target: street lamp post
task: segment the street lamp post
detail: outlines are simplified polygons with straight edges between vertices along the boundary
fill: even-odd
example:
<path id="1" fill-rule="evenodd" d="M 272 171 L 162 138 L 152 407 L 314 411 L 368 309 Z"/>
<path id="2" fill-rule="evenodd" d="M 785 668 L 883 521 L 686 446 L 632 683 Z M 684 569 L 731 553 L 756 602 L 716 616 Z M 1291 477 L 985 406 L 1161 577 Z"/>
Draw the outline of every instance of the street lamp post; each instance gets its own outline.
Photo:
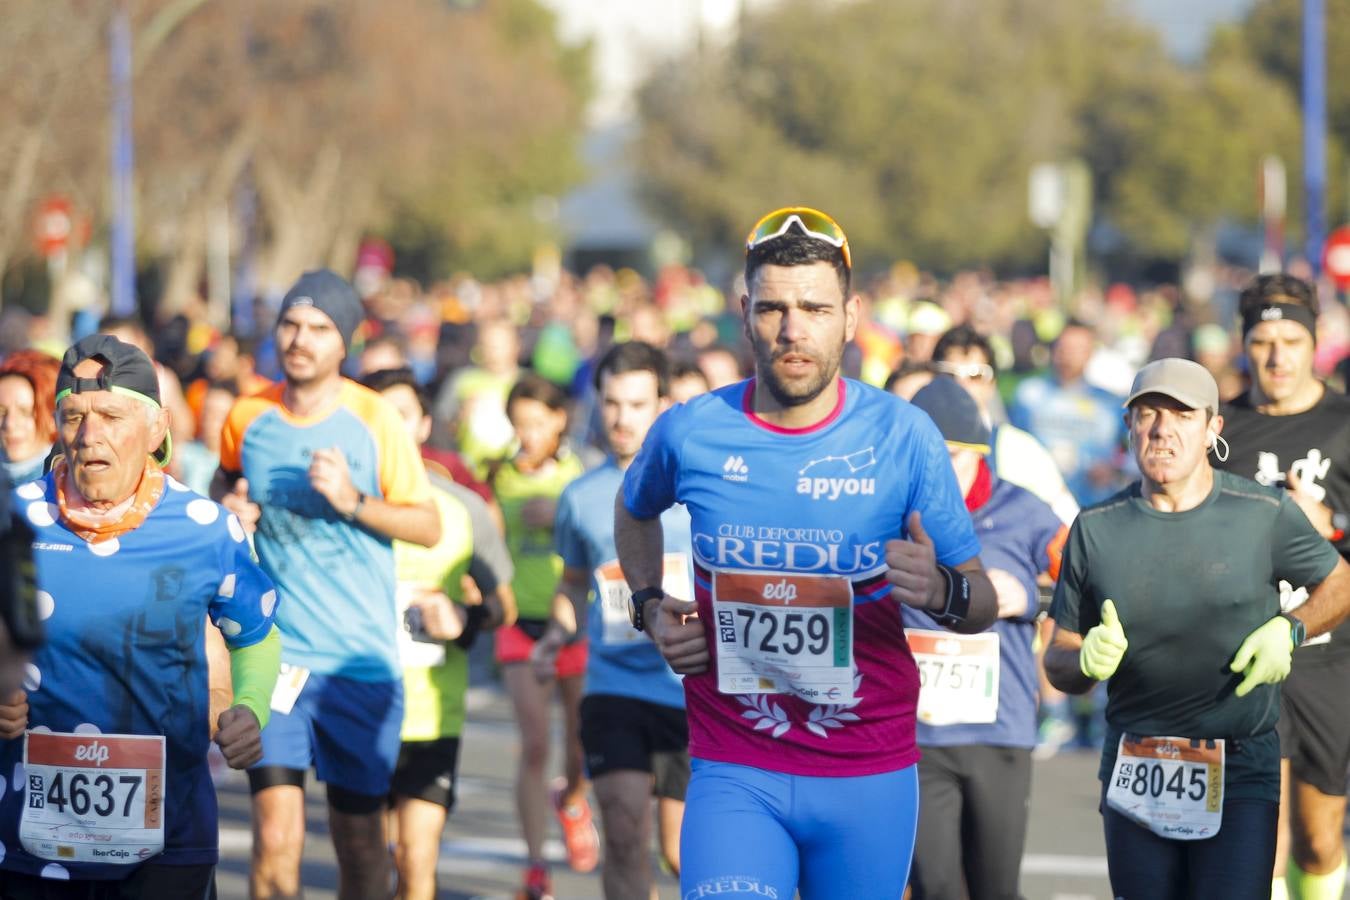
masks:
<path id="1" fill-rule="evenodd" d="M 1324 0 L 1303 0 L 1303 61 L 1302 86 L 1304 173 L 1307 233 L 1306 256 L 1315 273 L 1320 273 L 1325 236 L 1326 138 L 1326 85 Z"/>
<path id="2" fill-rule="evenodd" d="M 111 311 L 118 316 L 134 315 L 137 308 L 134 242 L 132 99 L 131 73 L 132 61 L 130 22 L 125 0 L 120 0 L 113 12 L 110 27 L 110 62 L 113 93 L 112 118 L 112 202 L 113 208 L 111 235 Z"/>

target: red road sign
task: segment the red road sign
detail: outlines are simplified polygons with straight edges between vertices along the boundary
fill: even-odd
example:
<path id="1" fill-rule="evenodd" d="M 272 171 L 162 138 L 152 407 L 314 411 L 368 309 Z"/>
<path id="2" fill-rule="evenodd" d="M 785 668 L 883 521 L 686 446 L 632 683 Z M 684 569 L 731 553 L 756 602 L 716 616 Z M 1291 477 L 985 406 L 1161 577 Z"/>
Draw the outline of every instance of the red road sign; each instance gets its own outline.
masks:
<path id="1" fill-rule="evenodd" d="M 1350 290 L 1350 226 L 1343 226 L 1333 231 L 1328 237 L 1324 246 L 1323 269 L 1340 290 Z"/>
<path id="2" fill-rule="evenodd" d="M 36 216 L 34 237 L 38 248 L 44 257 L 52 257 L 66 249 L 71 239 L 74 228 L 71 204 L 67 198 L 57 195 L 43 199 Z"/>

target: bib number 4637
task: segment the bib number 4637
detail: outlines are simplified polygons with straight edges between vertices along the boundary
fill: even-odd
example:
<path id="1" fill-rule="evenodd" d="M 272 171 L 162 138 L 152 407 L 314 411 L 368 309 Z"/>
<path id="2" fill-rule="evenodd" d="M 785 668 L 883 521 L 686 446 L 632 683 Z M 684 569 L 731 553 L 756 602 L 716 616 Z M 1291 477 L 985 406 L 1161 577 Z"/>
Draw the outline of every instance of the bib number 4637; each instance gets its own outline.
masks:
<path id="1" fill-rule="evenodd" d="M 34 856 L 51 860 L 121 864 L 136 864 L 162 851 L 164 844 L 164 799 L 165 739 L 161 736 L 43 733 L 28 733 L 25 742 L 26 797 L 18 831 L 23 847 Z"/>
<path id="2" fill-rule="evenodd" d="M 130 817 L 133 803 L 145 780 L 139 775 L 117 775 L 101 774 L 93 776 L 78 772 L 70 774 L 67 782 L 65 772 L 57 771 L 47 784 L 45 794 L 42 790 L 42 776 L 33 775 L 35 790 L 31 791 L 29 804 L 37 808 L 48 807 L 64 813 L 67 807 L 78 817 L 91 813 L 100 818 L 108 818 L 116 813 L 123 818 Z M 118 814 L 119 798 L 121 810 Z"/>

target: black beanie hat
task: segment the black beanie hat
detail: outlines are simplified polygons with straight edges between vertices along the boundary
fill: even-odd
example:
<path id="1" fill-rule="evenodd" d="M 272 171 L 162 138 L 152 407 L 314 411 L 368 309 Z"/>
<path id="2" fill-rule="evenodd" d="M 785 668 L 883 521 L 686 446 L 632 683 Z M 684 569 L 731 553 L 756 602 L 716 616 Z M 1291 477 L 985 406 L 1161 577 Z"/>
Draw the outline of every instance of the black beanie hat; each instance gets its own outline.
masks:
<path id="1" fill-rule="evenodd" d="M 915 394 L 911 403 L 927 413 L 936 425 L 947 443 L 971 449 L 985 455 L 990 452 L 991 430 L 986 424 L 976 401 L 950 376 L 938 375 L 927 385 Z"/>
<path id="2" fill-rule="evenodd" d="M 278 312 L 278 321 L 292 306 L 310 306 L 322 312 L 332 320 L 341 335 L 346 349 L 350 349 L 352 336 L 366 316 L 359 297 L 353 287 L 338 274 L 327 268 L 305 272 L 285 295 Z"/>

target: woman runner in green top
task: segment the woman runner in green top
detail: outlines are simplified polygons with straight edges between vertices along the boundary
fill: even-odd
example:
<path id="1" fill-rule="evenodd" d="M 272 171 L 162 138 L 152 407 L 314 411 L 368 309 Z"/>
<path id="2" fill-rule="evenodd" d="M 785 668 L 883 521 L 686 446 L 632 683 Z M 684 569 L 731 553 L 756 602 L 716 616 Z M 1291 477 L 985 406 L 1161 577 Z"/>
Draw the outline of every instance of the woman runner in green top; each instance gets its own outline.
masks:
<path id="1" fill-rule="evenodd" d="M 584 471 L 581 462 L 563 442 L 567 424 L 566 397 L 558 387 L 533 373 L 525 373 L 508 394 L 507 412 L 517 436 L 517 452 L 490 468 L 488 480 L 504 513 L 508 548 L 516 568 L 512 586 L 519 614 L 515 624 L 497 630 L 495 654 L 513 702 L 522 745 L 516 785 L 517 806 L 529 858 L 522 898 L 536 900 L 549 894 L 542 847 L 551 805 L 560 818 L 571 867 L 588 872 L 598 863 L 598 836 L 588 807 L 579 734 L 579 708 L 586 665 L 586 644 L 584 638 L 564 647 L 557 660 L 555 679 L 540 680 L 530 662 L 533 645 L 546 631 L 563 563 L 554 550 L 554 522 L 557 500 L 566 486 Z M 565 783 L 551 800 L 546 778 L 549 750 L 550 699 L 556 679 L 565 717 Z"/>

